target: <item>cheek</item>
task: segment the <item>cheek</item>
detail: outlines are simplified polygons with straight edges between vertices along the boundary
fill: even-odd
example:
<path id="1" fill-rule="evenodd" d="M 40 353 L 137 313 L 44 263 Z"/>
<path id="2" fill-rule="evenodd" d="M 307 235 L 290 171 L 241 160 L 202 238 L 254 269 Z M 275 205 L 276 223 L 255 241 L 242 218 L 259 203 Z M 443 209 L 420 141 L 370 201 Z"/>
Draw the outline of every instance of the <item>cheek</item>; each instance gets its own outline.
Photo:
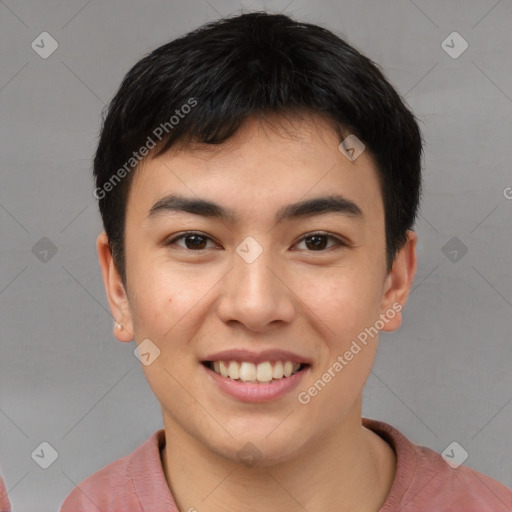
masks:
<path id="1" fill-rule="evenodd" d="M 213 288 L 218 278 L 210 280 L 206 274 L 194 273 L 181 269 L 168 270 L 169 265 L 163 265 L 159 269 L 155 264 L 152 269 L 145 272 L 139 278 L 134 296 L 135 306 L 132 311 L 134 321 L 135 339 L 140 340 L 149 338 L 160 348 L 161 354 L 158 361 L 169 369 L 180 374 L 195 361 L 193 340 L 205 320 L 208 310 L 208 291 Z"/>
<path id="2" fill-rule="evenodd" d="M 378 316 L 380 297 L 378 279 L 367 272 L 354 269 L 346 269 L 342 272 L 324 276 L 320 279 L 314 279 L 308 280 L 307 284 L 303 284 L 302 296 L 305 304 L 323 323 L 326 336 L 331 339 L 333 345 L 342 347 L 365 328 L 373 324 Z"/>
<path id="3" fill-rule="evenodd" d="M 134 306 L 132 312 L 134 317 L 134 325 L 141 335 L 148 337 L 154 336 L 158 341 L 180 321 L 197 301 L 197 299 L 193 284 L 180 277 L 180 272 L 164 272 L 162 268 L 158 269 L 156 265 L 149 265 L 149 270 L 146 266 L 138 275 L 134 276 L 133 285 L 134 292 L 133 297 Z"/>

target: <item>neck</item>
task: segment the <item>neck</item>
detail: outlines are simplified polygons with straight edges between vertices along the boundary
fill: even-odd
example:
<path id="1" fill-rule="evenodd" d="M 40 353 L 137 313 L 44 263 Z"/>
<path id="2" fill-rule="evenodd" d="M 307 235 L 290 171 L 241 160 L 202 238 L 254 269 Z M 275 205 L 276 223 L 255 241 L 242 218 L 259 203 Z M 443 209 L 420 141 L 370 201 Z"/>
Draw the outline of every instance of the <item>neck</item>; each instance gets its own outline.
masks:
<path id="1" fill-rule="evenodd" d="M 164 416 L 166 445 L 162 452 L 162 464 L 169 487 L 180 510 L 197 510 L 201 512 L 247 512 L 257 510 L 279 510 L 285 512 L 307 511 L 312 512 L 378 512 L 385 501 L 393 481 L 396 468 L 396 457 L 391 447 L 376 434 L 361 425 L 361 403 L 334 429 L 302 449 L 298 455 L 286 461 L 264 467 L 248 467 L 240 462 L 225 458 L 211 451 L 170 419 Z"/>

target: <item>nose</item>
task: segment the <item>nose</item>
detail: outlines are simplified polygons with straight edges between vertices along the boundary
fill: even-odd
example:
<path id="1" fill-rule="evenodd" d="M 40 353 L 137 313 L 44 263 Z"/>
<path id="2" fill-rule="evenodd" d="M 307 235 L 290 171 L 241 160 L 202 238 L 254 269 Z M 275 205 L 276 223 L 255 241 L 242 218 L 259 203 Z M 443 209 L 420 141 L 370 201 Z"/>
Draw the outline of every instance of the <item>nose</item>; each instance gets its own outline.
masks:
<path id="1" fill-rule="evenodd" d="M 254 261 L 246 260 L 237 253 L 233 254 L 233 268 L 225 277 L 222 282 L 222 292 L 218 310 L 219 317 L 226 323 L 239 323 L 244 325 L 248 330 L 262 332 L 273 329 L 280 324 L 291 323 L 295 314 L 295 305 L 294 294 L 281 265 L 272 255 L 270 250 L 264 250 Z"/>

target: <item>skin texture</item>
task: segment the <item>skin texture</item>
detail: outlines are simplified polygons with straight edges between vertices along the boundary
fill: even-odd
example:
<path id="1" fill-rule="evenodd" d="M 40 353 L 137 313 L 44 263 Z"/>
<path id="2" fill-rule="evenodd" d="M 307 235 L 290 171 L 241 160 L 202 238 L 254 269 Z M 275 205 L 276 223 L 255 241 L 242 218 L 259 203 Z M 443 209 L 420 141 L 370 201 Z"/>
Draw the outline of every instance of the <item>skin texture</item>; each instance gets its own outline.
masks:
<path id="1" fill-rule="evenodd" d="M 301 118 L 250 118 L 229 141 L 213 148 L 196 146 L 170 151 L 156 159 L 146 159 L 135 174 L 129 196 L 126 219 L 126 253 L 127 285 L 125 289 L 114 265 L 105 233 L 98 236 L 97 247 L 111 312 L 123 328 L 113 330 L 119 342 L 150 340 L 160 349 L 160 355 L 150 366 L 142 366 L 149 384 L 161 404 L 167 443 L 162 453 L 163 470 L 180 510 L 217 511 L 378 511 L 390 490 L 396 467 L 395 454 L 381 438 L 361 425 L 362 392 L 377 352 L 377 335 L 305 406 L 297 401 L 297 392 L 307 390 L 345 352 L 364 329 L 371 326 L 396 303 L 404 306 L 416 271 L 416 235 L 412 230 L 390 273 L 386 274 L 384 211 L 377 175 L 368 150 L 351 163 L 338 149 L 339 141 L 332 127 L 322 117 L 305 116 Z M 313 361 L 298 390 L 270 403 L 248 404 L 231 398 L 212 385 L 200 363 L 208 353 L 237 347 L 256 351 L 279 348 L 290 350 Z M 334 213 L 306 217 L 275 224 L 274 215 L 279 208 L 292 202 L 335 193 L 354 201 L 364 213 L 362 219 Z M 148 211 L 160 198 L 171 193 L 208 199 L 235 210 L 240 219 L 231 223 L 187 213 L 166 213 L 148 220 Z M 250 265 L 236 253 L 236 247 L 249 235 L 264 249 L 261 255 Z M 257 465 L 250 467 L 238 460 L 237 452 L 249 441 L 262 453 Z M 163 243 L 191 229 L 207 236 L 200 252 L 183 238 L 166 247 Z M 347 246 L 337 246 L 335 240 L 326 237 L 320 250 L 303 238 L 315 231 L 326 231 L 346 241 Z M 400 311 L 381 330 L 392 331 L 401 325 Z"/>

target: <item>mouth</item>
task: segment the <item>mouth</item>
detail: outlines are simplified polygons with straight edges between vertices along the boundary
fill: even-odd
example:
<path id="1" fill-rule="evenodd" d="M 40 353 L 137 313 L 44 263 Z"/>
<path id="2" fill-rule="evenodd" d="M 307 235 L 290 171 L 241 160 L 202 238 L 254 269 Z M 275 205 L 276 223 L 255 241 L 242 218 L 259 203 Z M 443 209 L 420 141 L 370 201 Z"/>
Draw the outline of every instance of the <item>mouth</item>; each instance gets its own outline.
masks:
<path id="1" fill-rule="evenodd" d="M 257 364 L 249 361 L 225 360 L 208 361 L 202 361 L 203 366 L 212 372 L 223 377 L 234 381 L 251 383 L 266 384 L 270 384 L 286 380 L 296 374 L 309 368 L 310 364 L 295 362 L 289 360 L 275 361 L 264 361 Z"/>

